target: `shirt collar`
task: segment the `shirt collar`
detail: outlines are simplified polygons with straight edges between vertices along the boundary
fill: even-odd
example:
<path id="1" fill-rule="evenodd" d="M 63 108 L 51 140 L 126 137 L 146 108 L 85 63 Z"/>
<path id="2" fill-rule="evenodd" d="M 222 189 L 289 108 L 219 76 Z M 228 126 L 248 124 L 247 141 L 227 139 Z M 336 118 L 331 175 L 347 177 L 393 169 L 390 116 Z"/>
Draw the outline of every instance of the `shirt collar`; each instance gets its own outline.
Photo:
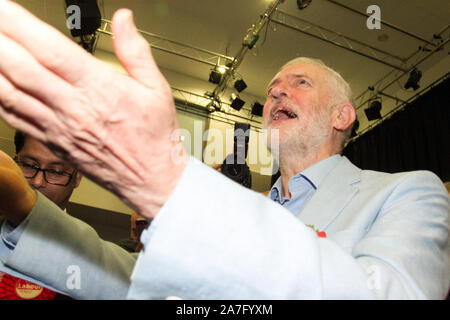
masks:
<path id="1" fill-rule="evenodd" d="M 331 170 L 338 164 L 342 157 L 341 155 L 337 154 L 320 161 L 307 168 L 293 177 L 289 181 L 289 187 L 291 194 L 295 193 L 295 189 L 299 186 L 302 181 L 304 186 L 306 180 L 312 188 L 317 189 Z M 270 194 L 270 198 L 275 201 L 284 202 L 282 186 L 281 177 L 279 177 L 271 189 Z"/>

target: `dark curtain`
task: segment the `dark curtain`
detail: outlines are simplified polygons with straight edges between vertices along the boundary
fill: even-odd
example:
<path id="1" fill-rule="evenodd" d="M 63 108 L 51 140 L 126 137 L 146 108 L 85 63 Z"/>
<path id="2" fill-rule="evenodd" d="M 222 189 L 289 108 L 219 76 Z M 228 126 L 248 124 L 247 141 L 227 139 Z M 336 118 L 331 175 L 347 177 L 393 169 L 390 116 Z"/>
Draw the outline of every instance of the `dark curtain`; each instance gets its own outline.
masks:
<path id="1" fill-rule="evenodd" d="M 433 172 L 444 181 L 450 181 L 450 159 L 449 152 L 450 130 L 450 106 L 449 95 L 450 78 L 448 78 L 416 99 L 403 109 L 373 129 L 347 145 L 343 152 L 354 164 L 363 169 L 368 169 L 393 173 L 394 172 L 417 170 L 428 170 Z"/>

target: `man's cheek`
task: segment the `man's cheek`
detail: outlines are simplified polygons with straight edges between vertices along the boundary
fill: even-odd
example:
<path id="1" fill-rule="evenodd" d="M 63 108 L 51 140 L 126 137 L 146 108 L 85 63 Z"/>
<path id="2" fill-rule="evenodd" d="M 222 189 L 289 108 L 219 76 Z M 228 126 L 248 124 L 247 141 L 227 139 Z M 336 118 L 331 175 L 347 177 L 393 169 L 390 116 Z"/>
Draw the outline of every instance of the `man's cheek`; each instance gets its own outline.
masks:
<path id="1" fill-rule="evenodd" d="M 267 107 L 265 106 L 263 110 L 263 125 L 266 125 L 270 122 L 269 107 Z"/>

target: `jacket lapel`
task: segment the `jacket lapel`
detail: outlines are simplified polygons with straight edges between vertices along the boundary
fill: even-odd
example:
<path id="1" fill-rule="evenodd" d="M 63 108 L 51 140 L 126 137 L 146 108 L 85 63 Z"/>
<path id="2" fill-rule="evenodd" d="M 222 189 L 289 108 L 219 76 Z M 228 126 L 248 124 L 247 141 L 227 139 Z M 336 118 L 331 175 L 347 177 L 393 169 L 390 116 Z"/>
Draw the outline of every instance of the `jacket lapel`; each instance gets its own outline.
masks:
<path id="1" fill-rule="evenodd" d="M 361 170 L 352 164 L 346 157 L 342 157 L 342 159 L 335 168 L 331 171 L 320 185 L 311 199 L 307 203 L 302 211 L 299 215 L 300 220 L 307 225 L 312 225 L 317 229 L 321 231 L 325 230 L 332 223 L 358 192 L 358 183 L 360 180 Z"/>

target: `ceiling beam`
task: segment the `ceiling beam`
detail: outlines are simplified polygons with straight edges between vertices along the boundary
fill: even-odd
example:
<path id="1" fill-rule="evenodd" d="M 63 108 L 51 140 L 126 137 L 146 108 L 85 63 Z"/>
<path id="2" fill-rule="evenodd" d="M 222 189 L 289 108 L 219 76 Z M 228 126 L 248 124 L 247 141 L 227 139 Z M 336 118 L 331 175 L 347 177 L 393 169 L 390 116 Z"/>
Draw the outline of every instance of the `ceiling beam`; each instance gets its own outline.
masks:
<path id="1" fill-rule="evenodd" d="M 418 60 L 412 63 L 409 68 L 399 75 L 394 75 L 394 78 L 389 78 L 393 73 L 392 71 L 382 78 L 382 80 L 377 82 L 377 84 L 369 87 L 378 87 L 378 90 L 383 92 L 388 88 L 395 83 L 402 77 L 411 72 L 412 70 L 438 52 L 441 51 L 450 40 L 450 35 L 448 31 L 450 30 L 450 26 L 448 25 L 437 34 L 443 40 L 435 48 L 422 57 L 418 57 Z M 356 108 L 356 110 L 360 109 L 363 106 L 370 100 L 370 98 L 359 104 Z M 364 98 L 364 94 L 372 90 L 366 89 L 366 91 L 355 99 Z M 448 33 L 445 35 L 446 31 Z"/>
<path id="2" fill-rule="evenodd" d="M 291 29 L 323 41 L 360 55 L 375 61 L 404 72 L 407 70 L 404 67 L 399 65 L 398 63 L 403 64 L 406 62 L 406 58 L 403 58 L 383 50 L 379 49 L 340 33 L 331 30 L 308 21 L 291 15 L 277 9 L 275 16 L 271 21 L 277 24 Z M 388 60 L 397 60 L 397 63 L 388 62 Z M 356 49 L 357 46 L 360 49 Z"/>
<path id="3" fill-rule="evenodd" d="M 436 46 L 437 45 L 419 36 L 409 32 L 403 29 L 383 20 L 379 19 L 380 23 L 392 29 L 402 33 L 408 36 L 432 46 Z M 334 0 L 329 0 L 327 1 L 338 6 L 345 9 L 365 17 L 366 18 L 370 17 L 371 16 L 367 14 L 359 11 L 343 4 Z"/>
<path id="4" fill-rule="evenodd" d="M 137 30 L 148 42 L 152 49 L 158 50 L 192 60 L 198 62 L 212 66 L 216 66 L 219 64 L 223 66 L 227 69 L 226 65 L 231 62 L 234 58 L 190 45 L 162 37 L 142 30 Z M 102 25 L 97 31 L 100 33 L 106 34 L 112 37 L 112 22 L 106 19 L 102 19 Z"/>

